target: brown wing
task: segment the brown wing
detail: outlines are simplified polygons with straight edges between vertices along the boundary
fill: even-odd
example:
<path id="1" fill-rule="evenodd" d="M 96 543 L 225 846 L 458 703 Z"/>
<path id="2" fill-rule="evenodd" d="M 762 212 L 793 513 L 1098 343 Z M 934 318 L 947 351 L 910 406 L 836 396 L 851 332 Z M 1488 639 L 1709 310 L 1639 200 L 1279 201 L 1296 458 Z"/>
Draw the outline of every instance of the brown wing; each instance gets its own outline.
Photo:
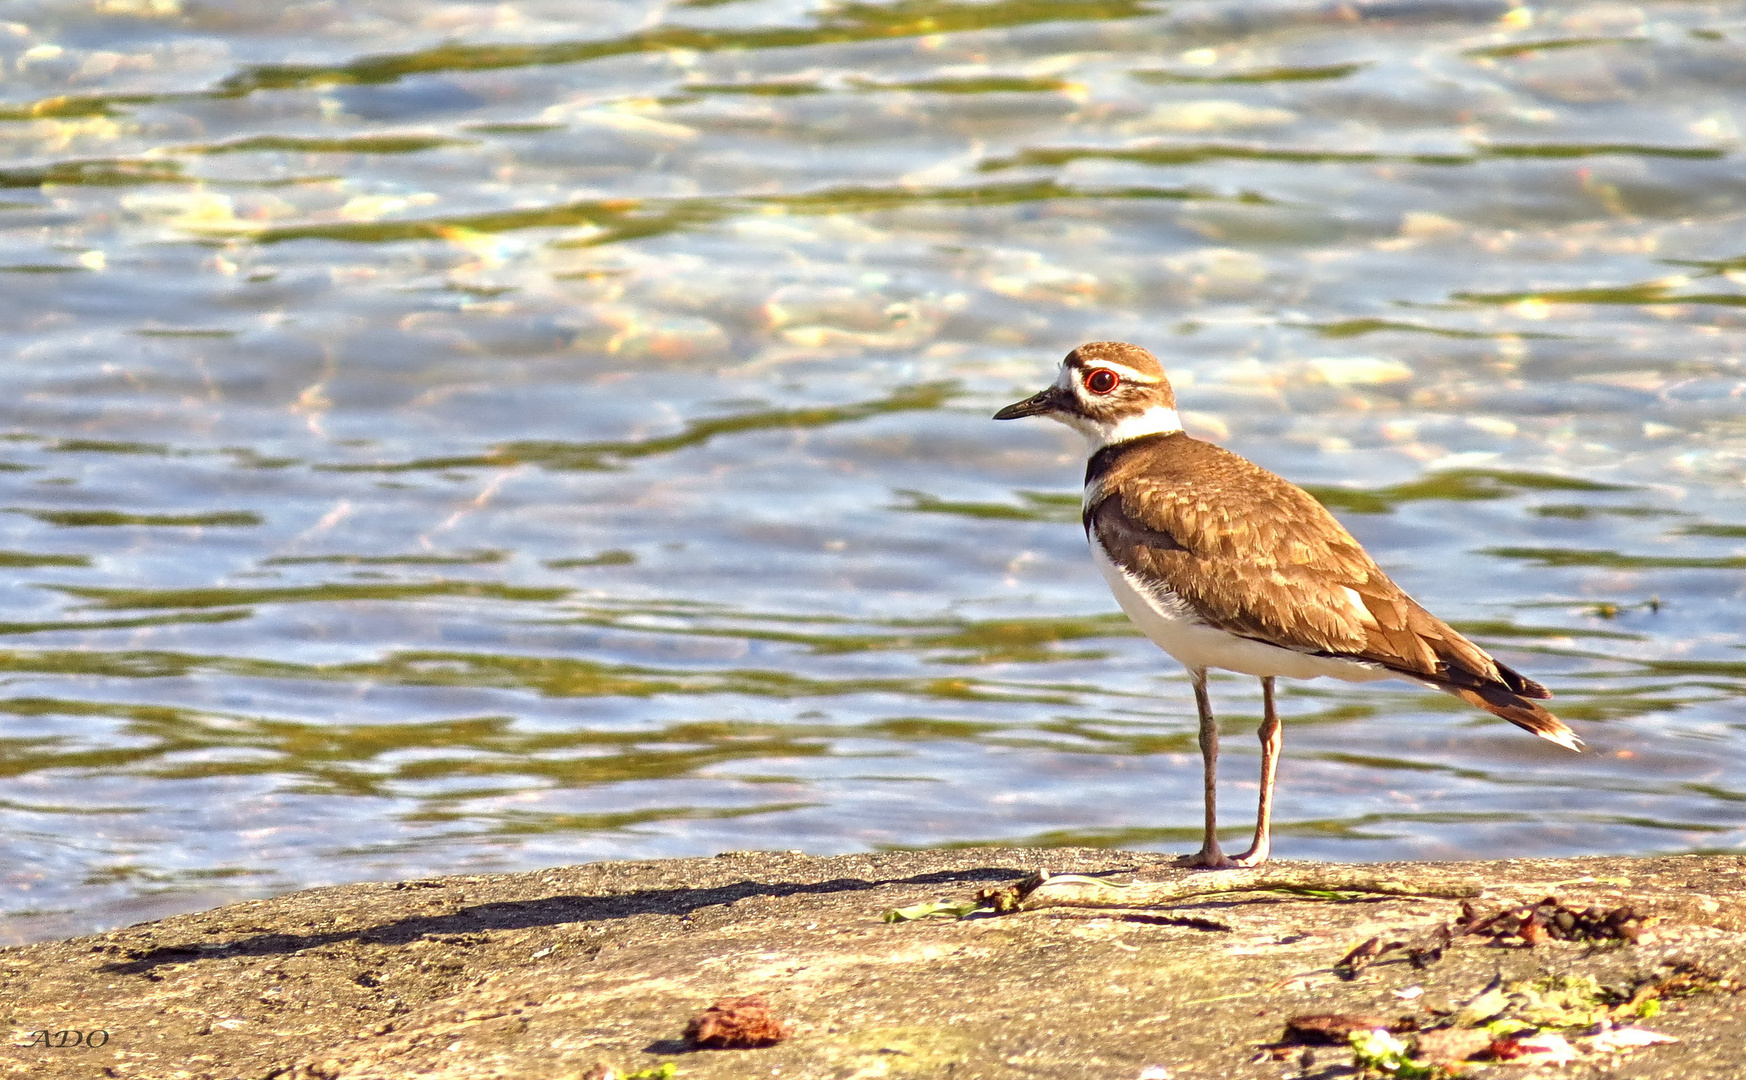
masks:
<path id="1" fill-rule="evenodd" d="M 1167 587 L 1209 624 L 1231 633 L 1306 652 L 1371 663 L 1436 686 L 1550 740 L 1570 746 L 1575 735 L 1549 712 L 1527 699 L 1551 697 L 1546 689 L 1502 664 L 1417 603 L 1389 579 L 1337 520 L 1309 494 L 1239 456 L 1183 435 L 1171 435 L 1113 459 L 1100 476 L 1087 475 L 1091 488 L 1084 519 L 1114 561 L 1139 577 Z"/>

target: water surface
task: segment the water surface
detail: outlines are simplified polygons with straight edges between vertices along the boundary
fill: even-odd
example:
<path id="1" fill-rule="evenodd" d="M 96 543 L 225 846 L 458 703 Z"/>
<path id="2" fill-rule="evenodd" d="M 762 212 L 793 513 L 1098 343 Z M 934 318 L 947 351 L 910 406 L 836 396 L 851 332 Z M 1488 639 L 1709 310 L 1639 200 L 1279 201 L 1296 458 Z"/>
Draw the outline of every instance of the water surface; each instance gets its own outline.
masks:
<path id="1" fill-rule="evenodd" d="M 988 421 L 1084 339 L 1136 340 L 1169 366 L 1189 427 L 1311 487 L 1418 599 L 1550 687 L 1592 751 L 1578 758 L 1436 693 L 1404 684 L 1289 684 L 1278 851 L 1326 860 L 1736 850 L 1746 844 L 1746 661 L 1738 611 L 1746 582 L 1745 179 L 1746 17 L 1733 5 L 1392 0 L 1347 4 L 1133 0 L 245 3 L 222 0 L 13 0 L 0 9 L 0 486 L 0 668 L 0 934 L 18 941 L 318 883 L 762 848 L 832 851 L 1003 841 L 1190 849 L 1199 812 L 1192 697 L 1184 674 L 1127 626 L 1089 563 L 1076 514 L 1082 448 L 1065 428 Z M 1253 797 L 1255 680 L 1223 677 L 1213 691 L 1227 728 L 1226 820 L 1241 832 Z"/>

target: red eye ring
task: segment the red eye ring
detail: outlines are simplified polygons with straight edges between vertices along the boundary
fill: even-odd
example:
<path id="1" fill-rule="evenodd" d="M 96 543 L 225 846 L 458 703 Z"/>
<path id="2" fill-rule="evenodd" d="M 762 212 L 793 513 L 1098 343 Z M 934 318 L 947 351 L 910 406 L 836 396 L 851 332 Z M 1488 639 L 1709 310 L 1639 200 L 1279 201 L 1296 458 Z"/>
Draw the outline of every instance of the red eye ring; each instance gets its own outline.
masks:
<path id="1" fill-rule="evenodd" d="M 1114 391 L 1120 384 L 1120 378 L 1113 370 L 1102 368 L 1096 368 L 1084 375 L 1083 383 L 1087 390 L 1096 395 L 1106 395 Z"/>

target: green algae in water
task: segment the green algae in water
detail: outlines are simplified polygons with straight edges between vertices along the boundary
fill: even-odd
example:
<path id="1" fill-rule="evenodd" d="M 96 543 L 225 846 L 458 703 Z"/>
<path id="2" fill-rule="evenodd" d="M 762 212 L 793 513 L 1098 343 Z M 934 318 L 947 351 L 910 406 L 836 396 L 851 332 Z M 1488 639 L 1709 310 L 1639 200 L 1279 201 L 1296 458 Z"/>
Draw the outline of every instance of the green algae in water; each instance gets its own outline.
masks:
<path id="1" fill-rule="evenodd" d="M 1583 504 L 1550 504 L 1532 507 L 1531 512 L 1538 516 L 1574 520 L 1586 520 L 1599 517 L 1640 518 L 1650 518 L 1682 515 L 1681 511 L 1653 507 L 1631 506 L 1591 506 Z"/>
<path id="2" fill-rule="evenodd" d="M 0 121 L 30 121 L 46 119 L 74 119 L 111 116 L 120 111 L 118 106 L 125 102 L 143 100 L 139 98 L 114 96 L 57 96 L 20 106 L 14 105 L 0 106 Z"/>
<path id="3" fill-rule="evenodd" d="M 1027 149 L 1007 157 L 986 159 L 977 167 L 984 172 L 1023 167 L 1056 167 L 1080 161 L 1105 161 L 1164 166 L 1192 165 L 1224 161 L 1250 161 L 1289 164 L 1366 164 L 1392 162 L 1440 165 L 1467 165 L 1476 160 L 1476 156 L 1456 154 L 1386 154 L 1377 152 L 1264 147 L 1226 143 L 1184 143 L 1131 148 L 1073 147 L 1042 147 Z"/>
<path id="4" fill-rule="evenodd" d="M 984 172 L 1023 167 L 1056 167 L 1082 161 L 1105 161 L 1162 166 L 1179 166 L 1231 161 L 1247 161 L 1286 164 L 1378 164 L 1391 163 L 1446 167 L 1471 166 L 1490 159 L 1535 158 L 1557 159 L 1618 156 L 1699 160 L 1716 160 L 1727 156 L 1728 150 L 1717 147 L 1672 147 L 1647 144 L 1474 144 L 1469 153 L 1400 153 L 1254 146 L 1228 143 L 1185 143 L 1151 145 L 1129 148 L 1073 147 L 1042 147 L 1027 149 L 1008 157 L 987 159 L 978 166 Z"/>
<path id="5" fill-rule="evenodd" d="M 313 154 L 407 154 L 442 148 L 477 145 L 472 141 L 436 135 L 406 134 L 384 134 L 335 138 L 263 135 L 220 143 L 187 145 L 174 148 L 174 152 L 206 155 L 275 152 Z"/>
<path id="6" fill-rule="evenodd" d="M 1506 498 L 1530 491 L 1561 491 L 1604 492 L 1630 490 L 1627 486 L 1609 484 L 1577 478 L 1507 470 L 1456 469 L 1431 474 L 1421 479 L 1371 490 L 1309 484 L 1304 488 L 1330 509 L 1359 513 L 1389 513 L 1404 503 L 1427 500 L 1480 501 Z"/>
<path id="7" fill-rule="evenodd" d="M 487 582 L 441 581 L 371 585 L 343 583 L 306 586 L 170 589 L 136 589 L 57 585 L 58 590 L 103 609 L 197 608 L 232 607 L 267 604 L 377 600 L 407 600 L 446 596 L 461 596 L 513 601 L 553 601 L 568 595 L 569 589 L 553 587 L 519 587 Z"/>
<path id="8" fill-rule="evenodd" d="M 1501 158 L 1534 158 L 1557 159 L 1617 156 L 1656 158 L 1675 158 L 1691 160 L 1715 160 L 1727 157 L 1730 151 L 1722 147 L 1706 146 L 1677 147 L 1650 144 L 1530 143 L 1509 144 L 1489 143 L 1476 145 L 1476 151 L 1483 156 Z"/>
<path id="9" fill-rule="evenodd" d="M 1571 37 L 1511 43 L 1502 45 L 1475 47 L 1461 51 L 1463 56 L 1479 59 L 1510 59 L 1537 54 L 1542 52 L 1610 46 L 1648 44 L 1652 39 L 1637 37 Z"/>
<path id="10" fill-rule="evenodd" d="M 135 526 L 176 527 L 254 527 L 263 525 L 265 520 L 261 515 L 248 511 L 223 511 L 183 514 L 130 513 L 121 511 L 91 510 L 18 509 L 13 512 L 24 514 L 44 523 L 64 527 L 112 527 Z"/>
<path id="11" fill-rule="evenodd" d="M 685 83 L 683 89 L 687 94 L 706 95 L 715 94 L 772 97 L 791 97 L 825 93 L 826 89 L 812 82 L 757 82 L 753 83 Z"/>
<path id="12" fill-rule="evenodd" d="M 596 443 L 520 442 L 503 444 L 484 457 L 444 458 L 389 464 L 325 465 L 319 469 L 337 472 L 395 472 L 440 470 L 473 467 L 509 467 L 531 463 L 553 470 L 610 470 L 637 458 L 666 454 L 705 444 L 720 436 L 774 430 L 814 428 L 857 421 L 886 414 L 935 409 L 956 396 L 957 387 L 949 382 L 904 387 L 881 399 L 847 405 L 781 410 L 764 410 L 693 421 L 675 435 L 641 440 Z"/>
<path id="13" fill-rule="evenodd" d="M 1048 661 L 1069 657 L 1094 658 L 1102 652 L 1068 652 L 1052 648 L 1064 642 L 1134 636 L 1137 632 L 1125 616 L 1114 613 L 1087 616 L 967 621 L 885 621 L 872 630 L 851 630 L 833 620 L 784 620 L 745 612 L 716 623 L 696 616 L 684 625 L 663 627 L 663 633 L 683 636 L 714 637 L 805 646 L 809 652 L 822 656 L 885 652 L 911 653 L 940 663 L 971 664 Z M 556 621 L 558 625 L 582 625 L 636 629 L 647 612 L 602 613 Z M 825 625 L 822 629 L 775 629 L 767 623 L 806 622 Z"/>
<path id="14" fill-rule="evenodd" d="M 907 499 L 908 503 L 898 508 L 909 512 L 952 514 L 984 519 L 1076 523 L 1080 521 L 1082 497 L 1078 494 L 1030 492 L 1018 492 L 1022 505 L 944 500 L 923 492 L 901 490 L 895 493 Z"/>
<path id="15" fill-rule="evenodd" d="M 556 241 L 555 248 L 601 247 L 696 229 L 739 215 L 780 210 L 795 214 L 871 213 L 929 206 L 993 207 L 1057 200 L 1216 200 L 1224 197 L 1209 189 L 1180 187 L 1076 188 L 1045 180 L 953 187 L 847 187 L 787 195 L 704 198 L 583 200 L 564 204 L 437 218 L 358 222 L 333 222 L 257 227 L 226 223 L 222 229 L 264 244 L 316 239 L 350 243 L 389 243 L 450 238 L 459 230 L 487 234 L 542 228 L 589 228 L 590 234 Z M 1262 202 L 1258 196 L 1246 195 L 1242 201 Z"/>
<path id="16" fill-rule="evenodd" d="M 0 635 L 14 635 L 44 633 L 79 632 L 232 622 L 247 619 L 251 613 L 241 610 L 200 612 L 180 612 L 168 615 L 110 619 L 63 620 L 39 622 L 0 622 Z"/>
<path id="17" fill-rule="evenodd" d="M 1480 553 L 1497 557 L 1532 561 L 1542 566 L 1555 567 L 1597 567 L 1622 570 L 1677 569 L 1720 570 L 1746 569 L 1746 556 L 1728 557 L 1699 557 L 1631 555 L 1612 551 L 1529 547 L 1493 547 L 1482 549 Z"/>
<path id="18" fill-rule="evenodd" d="M 1746 306 L 1746 294 L 1682 294 L 1674 291 L 1681 286 L 1663 281 L 1657 281 L 1623 286 L 1609 286 L 1498 293 L 1458 292 L 1452 294 L 1453 299 L 1470 303 L 1497 305 L 1522 303 L 1632 305 L 1689 304 L 1727 306 Z"/>
<path id="19" fill-rule="evenodd" d="M 949 94 L 1025 93 L 1053 93 L 1069 89 L 1073 85 L 1065 80 L 1033 77 L 988 75 L 976 77 L 931 79 L 906 82 L 881 83 L 858 79 L 855 85 L 864 90 L 897 91 Z"/>
<path id="20" fill-rule="evenodd" d="M 0 567 L 13 568 L 25 568 L 51 566 L 66 567 L 87 567 L 91 565 L 91 557 L 84 555 L 40 553 L 16 551 L 0 551 Z"/>
<path id="21" fill-rule="evenodd" d="M 1303 67 L 1271 67 L 1229 72 L 1207 73 L 1160 69 L 1129 71 L 1129 77 L 1146 82 L 1165 84 L 1239 84 L 1288 82 L 1318 82 L 1344 79 L 1370 66 L 1364 63 L 1343 64 Z"/>
<path id="22" fill-rule="evenodd" d="M 948 0 L 901 0 L 890 4 L 848 3 L 835 4 L 815 26 L 717 30 L 669 25 L 612 39 L 532 44 L 472 45 L 456 42 L 417 52 L 370 56 L 342 65 L 263 65 L 248 67 L 221 81 L 217 93 L 240 97 L 257 91 L 326 86 L 393 83 L 411 75 L 583 63 L 629 54 L 683 50 L 698 52 L 776 49 L 1011 28 L 1047 22 L 1094 21 L 1137 17 L 1150 13 L 1140 0 L 994 0 L 985 4 Z"/>
<path id="23" fill-rule="evenodd" d="M 178 182 L 186 179 L 181 165 L 174 161 L 161 159 L 96 159 L 57 162 L 42 166 L 0 168 L 0 188 L 17 188 L 51 186 L 137 186 Z"/>
<path id="24" fill-rule="evenodd" d="M 77 453 L 102 453 L 132 455 L 166 456 L 172 451 L 166 444 L 84 439 L 65 439 L 52 444 L 49 449 L 56 452 Z"/>
<path id="25" fill-rule="evenodd" d="M 260 561 L 263 566 L 328 565 L 353 566 L 415 566 L 488 565 L 502 563 L 510 557 L 510 553 L 502 549 L 484 549 L 446 554 L 434 552 L 398 555 L 375 555 L 337 554 L 298 556 L 275 556 Z"/>
<path id="26" fill-rule="evenodd" d="M 1423 334 L 1457 340 L 1545 340 L 1562 338 L 1562 335 L 1541 332 L 1505 331 L 1480 331 L 1431 326 L 1425 324 L 1377 318 L 1361 318 L 1309 325 L 1320 336 L 1336 340 L 1389 332 Z"/>
<path id="27" fill-rule="evenodd" d="M 637 560 L 632 552 L 621 550 L 609 550 L 594 556 L 546 560 L 543 565 L 553 569 L 568 569 L 592 567 L 626 566 L 635 564 Z"/>
<path id="28" fill-rule="evenodd" d="M 143 337 L 172 338 L 231 338 L 237 336 L 238 331 L 221 328 L 185 328 L 149 327 L 133 330 L 134 334 Z"/>

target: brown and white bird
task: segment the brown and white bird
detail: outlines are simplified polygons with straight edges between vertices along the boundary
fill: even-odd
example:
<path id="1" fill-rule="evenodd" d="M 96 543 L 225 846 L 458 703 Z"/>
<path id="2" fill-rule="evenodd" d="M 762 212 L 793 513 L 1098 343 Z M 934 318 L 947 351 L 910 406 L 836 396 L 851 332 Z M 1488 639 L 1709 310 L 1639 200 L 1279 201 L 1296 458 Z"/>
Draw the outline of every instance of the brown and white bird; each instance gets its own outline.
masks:
<path id="1" fill-rule="evenodd" d="M 1199 740 L 1204 766 L 1205 833 L 1201 849 L 1188 864 L 1209 867 L 1256 866 L 1269 857 L 1272 793 L 1283 736 L 1274 703 L 1274 678 L 1332 677 L 1355 682 L 1404 677 L 1443 690 L 1562 747 L 1581 749 L 1575 733 L 1533 699 L 1551 698 L 1549 690 L 1502 664 L 1421 606 L 1392 582 L 1341 524 L 1310 494 L 1246 459 L 1183 433 L 1171 387 L 1157 358 L 1136 345 L 1094 341 L 1066 355 L 1055 384 L 994 414 L 1000 420 L 1043 415 L 1079 430 L 1090 442 L 1082 516 L 1094 560 L 1123 610 L 1153 642 L 1185 666 L 1192 680 L 1199 716 Z M 1219 738 L 1205 683 L 1211 667 L 1260 677 L 1264 704 L 1260 798 L 1253 844 L 1235 858 L 1224 855 L 1217 839 L 1215 785 Z"/>

